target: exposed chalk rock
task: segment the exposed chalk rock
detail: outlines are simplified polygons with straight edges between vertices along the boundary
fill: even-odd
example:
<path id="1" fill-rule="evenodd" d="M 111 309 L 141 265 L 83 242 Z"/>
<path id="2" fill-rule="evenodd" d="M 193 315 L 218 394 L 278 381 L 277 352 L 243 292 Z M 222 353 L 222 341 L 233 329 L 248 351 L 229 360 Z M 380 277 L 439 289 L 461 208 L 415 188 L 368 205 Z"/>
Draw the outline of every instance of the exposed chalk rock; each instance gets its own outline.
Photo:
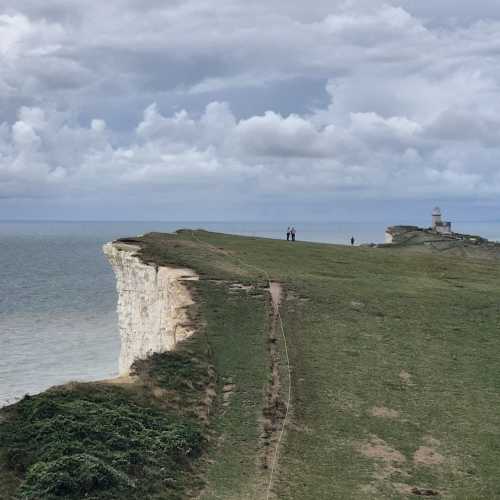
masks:
<path id="1" fill-rule="evenodd" d="M 199 279 L 192 270 L 158 266 L 143 263 L 137 255 L 139 246 L 117 242 L 104 244 L 103 250 L 112 267 L 117 279 L 118 303 L 117 307 L 121 342 L 121 349 L 119 361 L 119 372 L 121 376 L 129 374 L 130 368 L 135 360 L 145 358 L 154 353 L 162 352 L 174 349 L 178 342 L 190 336 L 193 332 L 188 322 L 186 307 L 193 303 L 190 292 L 184 282 L 188 280 Z"/>

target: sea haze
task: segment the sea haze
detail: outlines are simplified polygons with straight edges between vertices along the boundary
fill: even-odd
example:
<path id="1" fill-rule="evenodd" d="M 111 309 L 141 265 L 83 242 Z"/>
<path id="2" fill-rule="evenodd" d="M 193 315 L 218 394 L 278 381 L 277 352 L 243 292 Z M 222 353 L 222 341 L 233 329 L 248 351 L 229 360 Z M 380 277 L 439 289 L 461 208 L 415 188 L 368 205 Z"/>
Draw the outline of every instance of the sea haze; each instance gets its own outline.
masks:
<path id="1" fill-rule="evenodd" d="M 283 238 L 287 223 L 237 222 L 192 222 L 0 222 L 0 406 L 16 401 L 27 393 L 33 394 L 54 385 L 73 380 L 85 381 L 112 377 L 117 374 L 119 343 L 117 322 L 115 280 L 111 269 L 100 250 L 103 244 L 118 237 L 136 235 L 151 231 L 173 231 L 182 227 L 198 228 L 245 235 Z M 346 243 L 353 234 L 359 243 L 383 241 L 384 224 L 334 223 L 301 223 L 296 224 L 298 239 L 321 242 Z M 457 225 L 457 230 L 481 234 L 492 239 L 500 239 L 500 224 L 468 224 Z"/>

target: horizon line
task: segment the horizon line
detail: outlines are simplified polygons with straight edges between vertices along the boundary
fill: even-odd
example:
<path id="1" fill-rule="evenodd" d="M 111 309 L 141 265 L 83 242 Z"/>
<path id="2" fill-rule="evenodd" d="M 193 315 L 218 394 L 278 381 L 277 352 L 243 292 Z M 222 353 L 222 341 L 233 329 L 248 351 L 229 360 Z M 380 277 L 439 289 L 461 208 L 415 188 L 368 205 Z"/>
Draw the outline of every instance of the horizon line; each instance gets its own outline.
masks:
<path id="1" fill-rule="evenodd" d="M 287 221 L 284 219 L 264 220 L 266 219 L 235 219 L 217 220 L 189 219 L 172 219 L 166 220 L 144 219 L 84 219 L 0 219 L 0 223 L 281 223 L 287 224 L 290 223 L 338 223 L 361 224 L 386 224 L 386 221 L 374 220 L 354 221 L 356 220 L 332 220 L 322 219 L 318 220 L 308 219 L 296 219 L 293 221 Z M 458 219 L 451 222 L 452 224 L 461 223 L 500 223 L 500 219 L 476 219 L 464 220 Z M 400 225 L 400 223 L 395 223 L 391 225 Z"/>

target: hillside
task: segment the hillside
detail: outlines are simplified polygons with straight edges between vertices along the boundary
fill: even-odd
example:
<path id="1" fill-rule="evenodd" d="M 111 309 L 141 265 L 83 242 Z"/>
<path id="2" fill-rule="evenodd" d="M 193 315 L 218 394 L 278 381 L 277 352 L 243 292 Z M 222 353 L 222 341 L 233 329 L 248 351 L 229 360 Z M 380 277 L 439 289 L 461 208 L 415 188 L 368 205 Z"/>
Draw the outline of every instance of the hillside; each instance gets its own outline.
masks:
<path id="1" fill-rule="evenodd" d="M 458 233 L 440 234 L 428 228 L 421 228 L 414 226 L 393 226 L 386 229 L 386 239 L 391 240 L 391 245 L 398 248 L 401 251 L 406 251 L 424 253 L 432 253 L 445 255 L 483 259 L 496 260 L 500 259 L 500 244 L 475 235 L 462 234 Z"/>
<path id="2" fill-rule="evenodd" d="M 201 279 L 188 283 L 196 303 L 188 312 L 197 332 L 174 353 L 159 355 L 135 365 L 135 377 L 126 384 L 95 383 L 71 385 L 28 398 L 0 412 L 0 482 L 5 485 L 0 498 L 64 498 L 111 498 L 266 499 L 276 446 L 281 433 L 291 386 L 291 403 L 269 498 L 305 500 L 416 498 L 427 495 L 442 498 L 500 498 L 500 412 L 498 357 L 500 353 L 500 270 L 494 261 L 411 248 L 410 244 L 363 248 L 240 237 L 185 229 L 173 235 L 153 233 L 132 240 L 140 246 L 144 262 L 194 269 Z M 268 290 L 268 279 L 281 285 L 279 316 L 273 308 Z M 291 370 L 291 379 L 279 319 L 283 324 Z"/>

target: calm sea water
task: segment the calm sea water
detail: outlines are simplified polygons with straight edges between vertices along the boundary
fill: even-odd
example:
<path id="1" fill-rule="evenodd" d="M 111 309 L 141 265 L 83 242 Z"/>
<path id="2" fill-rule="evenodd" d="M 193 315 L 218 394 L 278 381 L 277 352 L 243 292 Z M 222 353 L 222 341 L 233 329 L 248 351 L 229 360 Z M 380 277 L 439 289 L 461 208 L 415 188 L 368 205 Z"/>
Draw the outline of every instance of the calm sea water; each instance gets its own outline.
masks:
<path id="1" fill-rule="evenodd" d="M 116 296 L 114 276 L 101 251 L 102 244 L 119 237 L 136 235 L 151 231 L 173 231 L 181 227 L 202 228 L 209 230 L 264 237 L 282 238 L 286 224 L 237 222 L 220 223 L 198 222 L 75 222 L 71 223 L 61 222 L 0 222 L 0 406 L 13 402 L 27 393 L 33 394 L 54 385 L 73 380 L 85 381 L 112 377 L 117 374 L 119 343 L 116 312 Z M 385 224 L 333 223 L 297 224 L 298 239 L 322 242 L 345 243 L 354 234 L 358 242 L 383 242 Z M 474 233 L 500 240 L 500 224 L 457 224 L 456 230 Z"/>

